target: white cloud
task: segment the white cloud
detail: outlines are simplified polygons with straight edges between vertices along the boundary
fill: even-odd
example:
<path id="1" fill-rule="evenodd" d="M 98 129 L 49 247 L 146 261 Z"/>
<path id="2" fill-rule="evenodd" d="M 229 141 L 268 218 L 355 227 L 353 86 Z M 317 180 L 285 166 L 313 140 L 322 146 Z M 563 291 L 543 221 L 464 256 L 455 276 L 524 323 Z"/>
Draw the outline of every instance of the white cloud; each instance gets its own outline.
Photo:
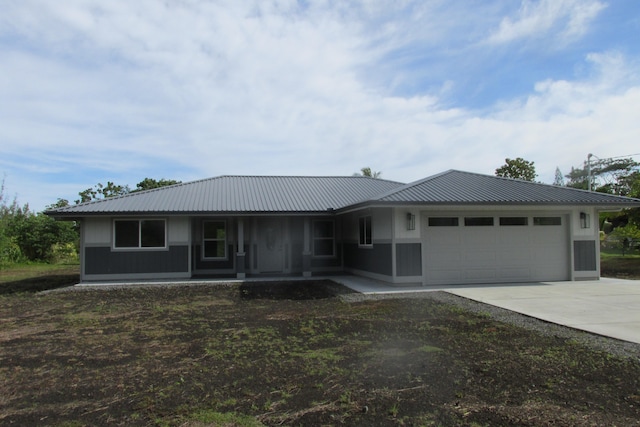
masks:
<path id="1" fill-rule="evenodd" d="M 564 45 L 574 40 L 588 31 L 589 25 L 598 14 L 605 8 L 604 4 L 596 0 L 542 0 L 535 2 L 524 0 L 515 19 L 510 17 L 504 17 L 500 23 L 499 28 L 492 33 L 488 39 L 488 43 L 500 44 L 509 43 L 523 39 L 538 38 L 552 39 L 552 45 Z"/>
<path id="2" fill-rule="evenodd" d="M 566 172 L 590 151 L 602 157 L 627 153 L 612 152 L 614 145 L 634 144 L 640 131 L 633 114 L 639 101 L 638 64 L 620 53 L 590 53 L 582 77 L 549 75 L 530 83 L 530 93 L 478 109 L 444 100 L 459 84 L 456 73 L 461 64 L 430 62 L 430 53 L 454 50 L 467 53 L 480 63 L 485 52 L 474 43 L 478 34 L 488 34 L 491 23 L 499 22 L 500 5 L 483 6 L 435 1 L 408 3 L 244 2 L 68 1 L 64 5 L 23 1 L 12 4 L 0 22 L 0 99 L 9 100 L 0 104 L 0 171 L 9 170 L 11 184 L 19 184 L 20 199 L 42 207 L 61 196 L 73 200 L 79 190 L 107 180 L 132 185 L 146 177 L 188 180 L 222 174 L 314 174 L 349 175 L 364 166 L 383 171 L 384 178 L 408 181 L 453 168 L 491 173 L 508 157 L 522 157 L 536 162 L 542 180 L 552 181 L 556 165 Z M 503 43 L 544 34 L 578 38 L 603 7 L 600 2 L 548 2 L 524 3 L 517 17 L 503 20 L 493 39 Z M 410 93 L 395 93 L 394 82 L 418 79 L 435 67 L 443 68 L 444 79 Z M 56 194 L 53 179 L 74 185 L 60 186 L 61 191 L 76 187 L 72 194 Z M 48 187 L 38 184 L 37 170 Z M 23 174 L 26 179 L 13 179 L 11 173 Z M 482 85 L 483 76 L 469 76 L 475 80 Z M 20 167 L 27 157 L 31 163 Z"/>

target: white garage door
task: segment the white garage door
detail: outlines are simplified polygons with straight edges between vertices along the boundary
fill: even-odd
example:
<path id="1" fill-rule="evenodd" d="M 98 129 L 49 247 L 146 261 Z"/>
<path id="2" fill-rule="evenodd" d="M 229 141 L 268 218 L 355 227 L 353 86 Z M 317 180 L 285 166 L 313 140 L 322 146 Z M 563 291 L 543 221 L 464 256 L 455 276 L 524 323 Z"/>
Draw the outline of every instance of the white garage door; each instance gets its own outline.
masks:
<path id="1" fill-rule="evenodd" d="M 423 235 L 423 251 L 425 282 L 429 285 L 442 284 L 497 283 L 516 282 L 569 280 L 569 256 L 567 218 L 563 216 L 525 216 L 493 214 L 483 214 L 471 216 L 457 216 L 429 215 L 425 216 L 425 229 Z"/>

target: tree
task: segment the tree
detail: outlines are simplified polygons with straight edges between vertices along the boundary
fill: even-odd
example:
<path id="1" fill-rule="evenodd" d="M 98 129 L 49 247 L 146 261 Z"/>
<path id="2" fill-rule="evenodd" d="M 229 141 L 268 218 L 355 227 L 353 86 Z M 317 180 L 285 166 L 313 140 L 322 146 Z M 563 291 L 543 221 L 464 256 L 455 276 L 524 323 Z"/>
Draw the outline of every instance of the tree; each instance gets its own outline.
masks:
<path id="1" fill-rule="evenodd" d="M 566 176 L 567 180 L 567 186 L 587 190 L 591 180 L 591 189 L 595 191 L 624 196 L 640 195 L 635 191 L 640 191 L 640 183 L 637 183 L 640 170 L 640 164 L 631 158 L 622 158 L 618 159 L 610 158 L 592 160 L 585 162 L 582 168 L 571 168 L 571 172 Z"/>
<path id="2" fill-rule="evenodd" d="M 558 186 L 563 186 L 565 185 L 564 180 L 564 178 L 558 166 L 557 168 L 556 166 L 555 177 L 553 185 Z"/>
<path id="3" fill-rule="evenodd" d="M 501 177 L 516 179 L 533 182 L 537 176 L 535 169 L 534 163 L 519 157 L 513 160 L 508 158 L 504 159 L 506 164 L 495 170 L 495 175 Z"/>
<path id="4" fill-rule="evenodd" d="M 157 180 L 150 178 L 146 178 L 137 184 L 135 190 L 131 190 L 128 185 L 117 185 L 110 181 L 108 181 L 106 185 L 99 183 L 92 187 L 78 193 L 81 199 L 75 201 L 76 204 L 88 202 L 95 200 L 124 195 L 130 193 L 142 191 L 181 183 L 181 181 L 163 179 Z"/>
<path id="5" fill-rule="evenodd" d="M 21 254 L 15 238 L 10 234 L 10 227 L 13 216 L 16 210 L 19 209 L 15 197 L 12 203 L 7 203 L 7 199 L 5 193 L 5 179 L 3 178 L 0 184 L 0 265 L 18 262 L 22 256 Z"/>
<path id="6" fill-rule="evenodd" d="M 118 196 L 126 194 L 130 192 L 130 188 L 126 185 L 124 186 L 116 185 L 112 182 L 108 181 L 106 185 L 99 183 L 92 187 L 78 193 L 81 199 L 74 201 L 78 204 L 110 197 Z"/>
<path id="7" fill-rule="evenodd" d="M 592 191 L 630 197 L 640 198 L 640 164 L 631 158 L 608 158 L 592 160 L 589 155 L 589 163 L 585 162 L 582 167 L 572 167 L 570 172 L 567 176 L 567 186 L 580 189 L 588 190 L 590 181 Z M 600 214 L 601 229 L 607 234 L 612 234 L 622 246 L 626 240 L 628 242 L 638 237 L 633 237 L 634 227 L 640 226 L 640 208 L 626 209 L 619 212 L 610 212 Z"/>
<path id="8" fill-rule="evenodd" d="M 73 253 L 75 251 L 78 240 L 78 234 L 74 227 L 74 223 L 58 221 L 42 213 L 35 214 L 26 207 L 19 209 L 13 217 L 9 225 L 9 233 L 15 240 L 23 257 L 31 261 L 41 261 L 50 262 L 55 260 L 56 248 L 67 247 L 71 246 Z"/>
<path id="9" fill-rule="evenodd" d="M 623 256 L 629 251 L 635 247 L 637 248 L 640 241 L 640 229 L 636 226 L 632 224 L 627 224 L 626 226 L 617 228 L 610 235 L 617 248 L 621 249 Z"/>
<path id="10" fill-rule="evenodd" d="M 157 180 L 150 178 L 146 178 L 140 182 L 136 185 L 136 189 L 131 192 L 143 191 L 162 187 L 167 186 L 179 184 L 181 183 L 181 181 L 161 179 Z"/>
<path id="11" fill-rule="evenodd" d="M 372 171 L 370 167 L 364 167 L 361 169 L 361 173 L 355 173 L 354 176 L 362 176 L 374 178 L 378 179 L 382 175 L 382 171 Z"/>
<path id="12" fill-rule="evenodd" d="M 38 214 L 31 212 L 28 205 L 19 206 L 15 199 L 11 204 L 7 204 L 4 195 L 4 185 L 0 194 L 0 264 L 6 264 L 24 261 L 54 261 L 61 248 L 67 254 L 77 255 L 78 232 L 73 223 L 57 221 L 42 213 Z M 68 201 L 59 199 L 55 206 L 62 207 Z"/>

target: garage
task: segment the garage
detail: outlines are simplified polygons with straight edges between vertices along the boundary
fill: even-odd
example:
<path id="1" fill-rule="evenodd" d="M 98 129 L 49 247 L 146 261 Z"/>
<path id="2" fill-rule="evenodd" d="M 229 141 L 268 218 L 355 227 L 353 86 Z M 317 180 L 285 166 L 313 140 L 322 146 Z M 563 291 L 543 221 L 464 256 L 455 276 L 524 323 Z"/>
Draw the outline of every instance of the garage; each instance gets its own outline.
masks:
<path id="1" fill-rule="evenodd" d="M 570 253 L 568 245 L 568 216 L 547 214 L 541 215 L 490 213 L 474 214 L 424 214 L 422 239 L 425 285 L 523 282 L 530 281 L 558 281 L 570 279 Z"/>

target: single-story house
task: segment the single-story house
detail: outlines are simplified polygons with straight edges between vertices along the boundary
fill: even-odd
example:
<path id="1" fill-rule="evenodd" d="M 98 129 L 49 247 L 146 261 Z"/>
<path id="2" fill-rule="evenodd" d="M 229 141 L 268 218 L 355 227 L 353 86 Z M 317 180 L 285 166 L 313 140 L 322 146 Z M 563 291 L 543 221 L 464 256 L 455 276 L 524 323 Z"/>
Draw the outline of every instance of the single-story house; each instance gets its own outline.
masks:
<path id="1" fill-rule="evenodd" d="M 443 285 L 480 283 L 583 280 L 600 278 L 598 212 L 640 207 L 640 200 L 600 193 L 452 170 L 407 184 L 360 176 L 332 177 L 258 176 L 221 176 L 50 210 L 47 214 L 59 219 L 81 221 L 81 281 L 181 280 L 201 277 L 304 276 L 350 273 L 397 284 Z"/>

